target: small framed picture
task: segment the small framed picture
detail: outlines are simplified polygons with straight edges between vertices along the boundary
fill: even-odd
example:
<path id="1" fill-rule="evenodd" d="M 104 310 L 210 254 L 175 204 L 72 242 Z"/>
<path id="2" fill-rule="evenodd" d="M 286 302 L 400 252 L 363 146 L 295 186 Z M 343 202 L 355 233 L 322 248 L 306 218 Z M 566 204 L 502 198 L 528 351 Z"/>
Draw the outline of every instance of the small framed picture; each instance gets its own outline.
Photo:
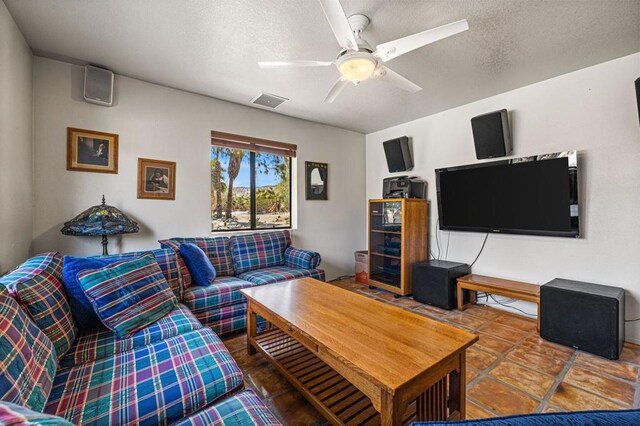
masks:
<path id="1" fill-rule="evenodd" d="M 114 134 L 82 129 L 72 128 L 68 128 L 67 155 L 67 170 L 88 172 L 109 173 L 118 174 L 118 135 Z"/>
<path id="2" fill-rule="evenodd" d="M 137 197 L 140 199 L 152 199 L 175 200 L 176 162 L 149 159 L 143 158 L 138 158 L 138 192 Z"/>
<path id="3" fill-rule="evenodd" d="M 310 162 L 305 162 L 306 192 L 306 200 L 328 200 L 328 163 Z"/>

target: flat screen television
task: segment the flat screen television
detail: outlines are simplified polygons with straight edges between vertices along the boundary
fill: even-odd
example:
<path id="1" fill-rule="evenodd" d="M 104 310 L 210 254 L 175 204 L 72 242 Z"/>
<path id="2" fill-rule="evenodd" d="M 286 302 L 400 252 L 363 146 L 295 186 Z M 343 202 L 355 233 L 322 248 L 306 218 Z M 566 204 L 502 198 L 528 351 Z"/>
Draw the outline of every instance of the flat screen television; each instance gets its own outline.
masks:
<path id="1" fill-rule="evenodd" d="M 541 235 L 567 237 L 579 237 L 578 183 L 577 174 L 577 151 L 571 151 L 468 165 L 436 169 L 438 208 L 440 229 L 445 230 Z"/>

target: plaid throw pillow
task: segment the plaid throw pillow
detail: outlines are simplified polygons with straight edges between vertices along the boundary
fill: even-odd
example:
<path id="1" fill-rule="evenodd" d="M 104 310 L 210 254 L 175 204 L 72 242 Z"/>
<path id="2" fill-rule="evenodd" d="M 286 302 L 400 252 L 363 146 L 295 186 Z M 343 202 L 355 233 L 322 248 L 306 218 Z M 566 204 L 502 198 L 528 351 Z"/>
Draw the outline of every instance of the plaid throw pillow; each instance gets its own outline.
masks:
<path id="1" fill-rule="evenodd" d="M 90 269 L 99 269 L 124 259 L 111 259 L 91 258 L 68 256 L 64 256 L 63 262 L 63 283 L 67 292 L 71 309 L 76 326 L 81 330 L 89 330 L 97 328 L 102 328 L 102 324 L 95 312 L 92 305 L 77 278 L 79 272 Z"/>
<path id="2" fill-rule="evenodd" d="M 105 326 L 113 331 L 120 337 L 124 337 L 137 331 L 158 320 L 175 308 L 177 304 L 177 300 L 152 253 L 148 253 L 135 259 L 121 261 L 97 270 L 86 270 L 78 273 L 78 279 L 98 316 Z"/>
<path id="3" fill-rule="evenodd" d="M 34 410 L 42 411 L 51 391 L 57 363 L 55 351 L 51 341 L 31 320 L 4 288 L 0 288 L 0 399 L 6 401 L 26 406 Z"/>
<path id="4" fill-rule="evenodd" d="M 59 253 L 46 253 L 31 258 L 10 273 L 0 278 L 0 282 L 6 286 L 11 294 L 28 313 L 35 323 L 48 337 L 55 347 L 58 358 L 62 358 L 74 341 L 77 331 L 73 321 L 71 310 L 62 283 L 62 259 Z"/>
<path id="5" fill-rule="evenodd" d="M 188 272 L 185 274 L 186 267 L 180 258 L 180 254 L 171 249 L 156 249 L 147 251 L 139 251 L 117 254 L 113 254 L 105 256 L 94 256 L 90 258 L 97 259 L 119 261 L 126 260 L 130 260 L 148 253 L 153 254 L 169 285 L 178 299 L 182 300 L 182 291 L 190 285 L 190 278 Z"/>

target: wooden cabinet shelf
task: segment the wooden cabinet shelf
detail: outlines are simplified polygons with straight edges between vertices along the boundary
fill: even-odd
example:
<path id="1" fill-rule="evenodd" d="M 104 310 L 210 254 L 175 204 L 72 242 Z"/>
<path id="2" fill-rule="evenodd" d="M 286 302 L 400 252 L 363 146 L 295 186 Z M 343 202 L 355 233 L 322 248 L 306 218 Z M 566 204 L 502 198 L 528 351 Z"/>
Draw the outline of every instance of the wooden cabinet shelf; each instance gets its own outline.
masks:
<path id="1" fill-rule="evenodd" d="M 412 293 L 411 280 L 411 268 L 413 263 L 427 260 L 427 214 L 428 204 L 426 200 L 420 199 L 399 199 L 379 199 L 369 200 L 369 229 L 368 242 L 369 264 L 369 282 L 371 286 L 378 287 L 400 295 L 407 295 Z"/>
<path id="2" fill-rule="evenodd" d="M 391 258 L 396 259 L 401 259 L 401 256 L 397 256 L 386 254 L 374 252 L 370 252 L 369 254 L 373 256 L 378 256 Z"/>

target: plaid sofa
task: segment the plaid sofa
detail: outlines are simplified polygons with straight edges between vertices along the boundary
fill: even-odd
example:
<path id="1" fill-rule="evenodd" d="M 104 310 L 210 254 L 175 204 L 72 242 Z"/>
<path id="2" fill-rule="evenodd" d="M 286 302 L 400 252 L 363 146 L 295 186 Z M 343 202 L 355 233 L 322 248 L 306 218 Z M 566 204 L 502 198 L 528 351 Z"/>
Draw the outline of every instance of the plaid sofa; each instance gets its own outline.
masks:
<path id="1" fill-rule="evenodd" d="M 61 258 L 58 253 L 49 253 L 31 259 L 0 279 L 0 400 L 9 404 L 3 408 L 0 401 L 0 415 L 28 419 L 45 419 L 41 423 L 97 425 L 136 424 L 144 425 L 207 424 L 240 425 L 247 424 L 278 425 L 279 423 L 260 399 L 250 391 L 243 391 L 243 375 L 239 367 L 218 336 L 210 328 L 204 327 L 185 304 L 178 304 L 174 310 L 156 322 L 126 338 L 119 338 L 107 328 L 82 330 L 60 321 L 52 321 L 70 308 L 62 285 Z M 183 288 L 182 270 L 174 252 L 169 250 L 155 257 L 165 260 L 160 266 L 167 280 L 172 280 L 177 295 Z M 32 291 L 28 300 L 15 292 L 18 281 L 22 292 L 46 286 L 47 291 Z M 64 336 L 68 345 L 54 344 L 51 339 Z M 71 317 L 71 312 L 66 312 L 65 318 Z"/>
<path id="2" fill-rule="evenodd" d="M 223 237 L 175 238 L 158 241 L 163 249 L 173 249 L 181 266 L 185 264 L 179 256 L 179 246 L 183 243 L 193 243 L 199 246 L 207 255 L 219 275 L 210 286 L 200 286 L 192 285 L 187 268 L 182 266 L 184 288 L 182 294 L 182 303 L 205 325 L 212 328 L 218 335 L 228 334 L 246 329 L 246 302 L 240 291 L 240 289 L 306 277 L 310 277 L 325 281 L 325 272 L 318 268 L 322 259 L 317 252 L 291 247 L 291 239 L 289 230 L 278 231 Z"/>

